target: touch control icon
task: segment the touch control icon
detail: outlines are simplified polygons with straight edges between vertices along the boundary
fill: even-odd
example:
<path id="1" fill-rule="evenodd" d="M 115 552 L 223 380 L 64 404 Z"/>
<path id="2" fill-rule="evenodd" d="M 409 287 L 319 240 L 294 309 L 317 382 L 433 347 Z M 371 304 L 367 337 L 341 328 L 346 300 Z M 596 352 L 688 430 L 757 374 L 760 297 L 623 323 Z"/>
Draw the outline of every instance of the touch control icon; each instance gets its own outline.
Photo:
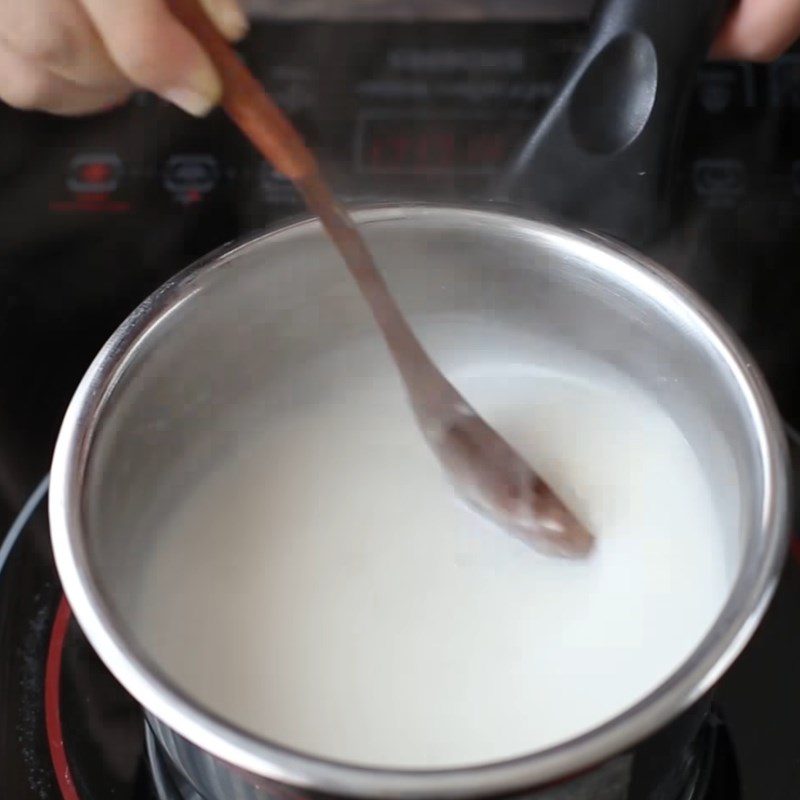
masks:
<path id="1" fill-rule="evenodd" d="M 67 186 L 71 191 L 82 194 L 90 193 L 95 194 L 105 194 L 113 192 L 118 188 L 123 170 L 122 161 L 116 154 L 105 152 L 79 154 L 72 158 L 69 164 Z"/>
<path id="2" fill-rule="evenodd" d="M 213 190 L 220 178 L 220 169 L 217 159 L 209 154 L 179 154 L 169 157 L 165 165 L 163 175 L 163 183 L 166 189 L 176 195 L 179 201 L 187 203 L 196 202 Z"/>

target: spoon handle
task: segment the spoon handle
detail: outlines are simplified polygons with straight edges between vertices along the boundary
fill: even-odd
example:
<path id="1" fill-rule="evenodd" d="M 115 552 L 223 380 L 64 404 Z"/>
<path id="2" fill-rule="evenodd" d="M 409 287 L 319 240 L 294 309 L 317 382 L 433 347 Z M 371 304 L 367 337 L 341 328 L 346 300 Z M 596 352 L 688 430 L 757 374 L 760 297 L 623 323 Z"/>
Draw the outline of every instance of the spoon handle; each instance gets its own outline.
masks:
<path id="1" fill-rule="evenodd" d="M 295 128 L 265 91 L 229 44 L 217 30 L 197 0 L 168 0 L 168 4 L 174 14 L 195 36 L 219 72 L 223 84 L 222 106 L 231 118 L 275 168 L 294 181 L 306 178 L 318 172 L 318 163 Z"/>
<path id="2" fill-rule="evenodd" d="M 356 225 L 325 182 L 316 161 L 293 126 L 210 21 L 197 0 L 168 0 L 173 13 L 199 40 L 220 73 L 223 85 L 222 104 L 229 116 L 271 164 L 290 178 L 337 248 L 366 301 L 399 370 L 420 429 L 459 493 L 474 507 L 533 546 L 559 554 L 586 555 L 593 545 L 593 537 L 511 446 L 482 419 L 431 360 L 396 303 Z"/>
<path id="3" fill-rule="evenodd" d="M 267 160 L 294 183 L 311 211 L 318 216 L 342 256 L 382 331 L 403 378 L 415 410 L 458 400 L 465 404 L 435 366 L 403 316 L 353 222 L 322 179 L 317 161 L 292 123 L 275 103 L 210 20 L 198 0 L 167 0 L 172 12 L 195 36 L 219 72 L 223 84 L 222 106 L 233 121 Z"/>

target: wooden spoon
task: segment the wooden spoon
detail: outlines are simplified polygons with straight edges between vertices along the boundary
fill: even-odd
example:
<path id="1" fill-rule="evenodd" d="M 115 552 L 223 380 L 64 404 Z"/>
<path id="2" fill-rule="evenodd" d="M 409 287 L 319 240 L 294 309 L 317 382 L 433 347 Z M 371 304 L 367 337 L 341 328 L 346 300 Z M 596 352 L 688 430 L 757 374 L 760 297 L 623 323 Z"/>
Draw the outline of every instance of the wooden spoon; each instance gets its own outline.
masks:
<path id="1" fill-rule="evenodd" d="M 197 0 L 167 0 L 174 14 L 197 38 L 217 68 L 223 83 L 222 105 L 229 116 L 265 158 L 293 182 L 336 246 L 371 310 L 399 370 L 420 428 L 459 496 L 480 513 L 541 552 L 570 557 L 586 556 L 593 548 L 594 538 L 558 497 L 509 444 L 482 419 L 430 359 L 392 297 L 352 219 L 322 178 L 317 161 L 296 130 L 207 17 Z"/>

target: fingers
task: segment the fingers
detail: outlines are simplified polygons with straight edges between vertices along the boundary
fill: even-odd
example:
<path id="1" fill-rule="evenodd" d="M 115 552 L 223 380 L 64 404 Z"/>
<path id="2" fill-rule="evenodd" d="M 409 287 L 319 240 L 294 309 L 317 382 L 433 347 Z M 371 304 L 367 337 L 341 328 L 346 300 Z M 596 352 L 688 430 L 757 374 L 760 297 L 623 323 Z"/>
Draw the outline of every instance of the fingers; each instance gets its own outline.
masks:
<path id="1" fill-rule="evenodd" d="M 86 15 L 74 0 L 27 0 L 23 3 L 12 0 L 0 0 L 0 40 L 23 60 L 35 64 L 38 68 L 58 75 L 87 88 L 98 89 L 108 92 L 130 88 L 130 83 L 116 68 Z M 1 76 L 0 83 L 8 83 L 10 76 Z"/>
<path id="2" fill-rule="evenodd" d="M 5 69 L 0 70 L 0 97 L 17 106 L 64 113 L 77 113 L 93 111 L 120 100 L 135 86 L 151 90 L 196 115 L 203 115 L 218 101 L 221 89 L 216 71 L 198 43 L 171 13 L 166 0 L 0 0 L 0 42 Z M 247 21 L 236 0 L 198 0 L 223 34 L 230 39 L 240 38 L 247 31 Z"/>
<path id="3" fill-rule="evenodd" d="M 249 27 L 248 21 L 237 0 L 199 0 L 207 14 L 222 34 L 232 41 L 237 41 L 245 35 Z"/>
<path id="4" fill-rule="evenodd" d="M 205 115 L 220 99 L 221 84 L 213 65 L 199 44 L 171 13 L 165 0 L 81 0 L 110 56 L 121 73 L 133 83 L 156 93 L 195 116 Z M 235 40 L 244 35 L 248 27 L 247 19 L 236 0 L 200 0 L 208 15 L 226 37 Z"/>
<path id="5" fill-rule="evenodd" d="M 725 22 L 711 50 L 712 57 L 717 58 L 743 59 L 760 62 L 770 61 L 778 57 L 797 39 L 800 32 L 800 0 L 741 0 Z"/>
<path id="6" fill-rule="evenodd" d="M 221 84 L 212 63 L 193 37 L 174 17 L 160 0 L 81 0 L 108 52 L 117 67 L 132 83 L 156 93 L 195 116 L 204 116 L 218 101 L 221 94 Z"/>
<path id="7" fill-rule="evenodd" d="M 128 86 L 106 87 L 85 87 L 49 71 L 36 61 L 18 54 L 4 43 L 0 43 L 0 73 L 3 77 L 0 83 L 0 99 L 14 107 L 26 110 L 40 110 L 65 115 L 76 115 L 96 112 L 118 104 L 124 100 L 130 90 Z"/>

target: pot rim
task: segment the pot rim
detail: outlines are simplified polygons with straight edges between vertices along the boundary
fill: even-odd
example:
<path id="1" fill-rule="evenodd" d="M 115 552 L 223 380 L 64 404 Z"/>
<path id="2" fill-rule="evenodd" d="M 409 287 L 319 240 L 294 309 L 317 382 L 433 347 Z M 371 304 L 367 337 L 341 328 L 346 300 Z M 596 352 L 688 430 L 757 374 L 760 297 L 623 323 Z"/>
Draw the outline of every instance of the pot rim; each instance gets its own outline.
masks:
<path id="1" fill-rule="evenodd" d="M 270 238 L 318 222 L 308 218 L 281 224 L 232 245 L 223 246 L 174 276 L 139 306 L 116 331 L 95 358 L 72 398 L 59 433 L 52 464 L 49 498 L 51 536 L 57 569 L 70 605 L 85 634 L 112 674 L 148 711 L 189 742 L 228 763 L 255 775 L 301 788 L 353 797 L 436 798 L 510 793 L 565 778 L 602 763 L 650 735 L 707 693 L 744 648 L 763 616 L 777 585 L 788 543 L 788 476 L 786 444 L 777 410 L 760 372 L 754 367 L 741 344 L 703 300 L 670 273 L 629 248 L 587 232 L 571 232 L 550 223 L 472 207 L 412 203 L 362 207 L 354 213 L 360 225 L 394 219 L 455 218 L 524 229 L 538 236 L 552 237 L 621 270 L 649 294 L 690 320 L 731 372 L 750 415 L 764 476 L 760 512 L 762 537 L 751 537 L 723 610 L 690 657 L 663 682 L 633 706 L 589 732 L 544 750 L 500 762 L 467 767 L 430 770 L 412 770 L 362 767 L 320 758 L 264 740 L 204 709 L 163 676 L 155 666 L 131 644 L 93 576 L 83 528 L 84 479 L 94 433 L 110 394 L 140 343 L 174 309 L 202 289 L 204 279 L 226 265 L 238 254 Z"/>

